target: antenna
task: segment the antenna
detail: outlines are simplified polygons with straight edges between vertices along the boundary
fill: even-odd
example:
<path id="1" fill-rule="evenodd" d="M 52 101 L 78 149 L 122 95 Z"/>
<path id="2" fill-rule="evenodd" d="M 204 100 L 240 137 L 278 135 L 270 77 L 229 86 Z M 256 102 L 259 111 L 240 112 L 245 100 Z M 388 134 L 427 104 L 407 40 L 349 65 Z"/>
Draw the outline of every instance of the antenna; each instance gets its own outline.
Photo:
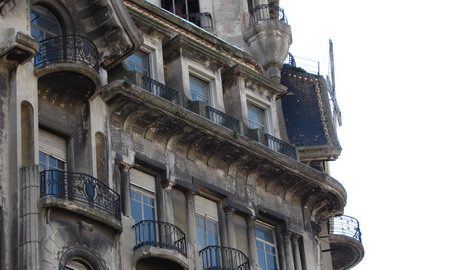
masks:
<path id="1" fill-rule="evenodd" d="M 331 39 L 329 39 L 329 69 L 330 67 L 329 75 L 327 77 L 328 90 L 332 104 L 333 108 L 333 118 L 334 122 L 336 122 L 336 120 L 340 127 L 342 124 L 342 117 L 341 112 L 339 106 L 337 102 L 335 88 L 335 77 L 334 64 L 334 60 L 333 43 Z M 331 80 L 330 78 L 331 75 Z"/>

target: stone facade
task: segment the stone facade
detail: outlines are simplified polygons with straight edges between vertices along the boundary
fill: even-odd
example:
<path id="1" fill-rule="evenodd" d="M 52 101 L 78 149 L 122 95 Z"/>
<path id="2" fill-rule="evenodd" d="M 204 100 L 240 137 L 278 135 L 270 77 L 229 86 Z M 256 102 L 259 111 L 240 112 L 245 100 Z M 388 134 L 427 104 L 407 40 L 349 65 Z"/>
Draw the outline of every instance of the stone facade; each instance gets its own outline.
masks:
<path id="1" fill-rule="evenodd" d="M 114 270 L 137 269 L 255 269 L 309 270 L 346 269 L 358 263 L 365 253 L 360 240 L 344 234 L 334 235 L 336 224 L 333 217 L 343 214 L 347 195 L 343 186 L 328 174 L 326 162 L 336 159 L 340 151 L 322 76 L 317 76 L 316 82 L 321 118 L 318 123 L 331 137 L 329 145 L 291 145 L 286 130 L 290 123 L 283 114 L 283 96 L 299 92 L 283 85 L 281 69 L 292 41 L 290 28 L 278 1 L 142 0 L 105 0 L 95 1 L 32 0 L 28 1 L 0 1 L 0 269 L 109 269 Z"/>

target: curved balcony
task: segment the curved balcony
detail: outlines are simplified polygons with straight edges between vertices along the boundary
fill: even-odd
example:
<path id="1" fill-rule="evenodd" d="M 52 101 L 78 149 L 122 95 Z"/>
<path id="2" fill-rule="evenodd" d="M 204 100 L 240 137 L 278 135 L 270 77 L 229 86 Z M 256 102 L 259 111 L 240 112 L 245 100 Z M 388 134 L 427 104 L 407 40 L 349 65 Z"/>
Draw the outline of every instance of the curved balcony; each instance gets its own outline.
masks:
<path id="1" fill-rule="evenodd" d="M 107 223 L 115 227 L 120 229 L 120 196 L 106 185 L 95 178 L 87 174 L 53 170 L 46 170 L 41 172 L 40 177 L 40 195 L 43 201 L 44 206 L 48 207 L 55 206 L 76 212 Z M 112 215 L 116 220 L 110 220 Z M 67 200 L 74 203 L 68 204 Z"/>
<path id="2" fill-rule="evenodd" d="M 134 248 L 136 261 L 151 257 L 167 259 L 178 264 L 184 268 L 188 267 L 187 258 L 187 251 L 185 234 L 181 229 L 174 225 L 166 222 L 151 220 L 142 220 L 133 226 L 132 228 L 135 232 L 136 244 Z"/>
<path id="3" fill-rule="evenodd" d="M 283 9 L 278 6 L 271 4 L 262 4 L 257 6 L 250 11 L 250 25 L 255 24 L 259 22 L 259 21 L 270 20 L 277 20 L 283 23 L 288 24 L 288 21 Z"/>
<path id="4" fill-rule="evenodd" d="M 209 246 L 199 251 L 202 257 L 203 267 L 204 270 L 250 270 L 249 260 L 247 256 L 242 252 L 240 250 L 228 247 L 214 246 Z"/>
<path id="5" fill-rule="evenodd" d="M 362 244 L 359 221 L 352 217 L 343 215 L 341 216 L 337 216 L 329 220 L 329 226 L 330 248 L 334 270 L 342 270 L 351 268 L 360 262 L 364 256 L 364 248 Z"/>
<path id="6" fill-rule="evenodd" d="M 44 85 L 47 90 L 48 88 L 57 90 L 64 89 L 66 93 L 70 94 L 75 97 L 79 97 L 85 99 L 89 98 L 100 84 L 99 71 L 99 54 L 97 49 L 93 42 L 85 37 L 77 35 L 66 35 L 64 36 L 58 36 L 43 40 L 39 42 L 39 51 L 35 57 L 35 72 L 39 79 L 39 83 Z"/>

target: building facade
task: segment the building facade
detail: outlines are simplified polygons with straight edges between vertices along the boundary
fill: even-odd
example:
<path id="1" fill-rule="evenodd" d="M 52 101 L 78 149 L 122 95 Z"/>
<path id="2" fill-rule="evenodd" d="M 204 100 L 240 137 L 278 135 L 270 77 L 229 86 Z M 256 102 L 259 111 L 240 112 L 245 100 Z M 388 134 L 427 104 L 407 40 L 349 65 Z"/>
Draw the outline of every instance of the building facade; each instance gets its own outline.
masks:
<path id="1" fill-rule="evenodd" d="M 365 256 L 356 219 L 343 215 L 347 195 L 343 186 L 328 174 L 328 163 L 340 155 L 333 110 L 329 102 L 329 86 L 323 76 L 306 71 L 292 61 L 285 63 L 292 40 L 290 26 L 278 1 L 145 0 L 0 0 L 0 269 L 107 269 L 116 270 L 135 269 L 312 270 L 350 269 Z"/>

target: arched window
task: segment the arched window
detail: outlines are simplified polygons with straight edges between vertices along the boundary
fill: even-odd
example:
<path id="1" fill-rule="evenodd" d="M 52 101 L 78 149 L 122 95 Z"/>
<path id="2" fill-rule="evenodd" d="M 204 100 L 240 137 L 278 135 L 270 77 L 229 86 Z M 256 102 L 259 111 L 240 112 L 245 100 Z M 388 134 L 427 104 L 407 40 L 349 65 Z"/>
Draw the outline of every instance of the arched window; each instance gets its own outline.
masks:
<path id="1" fill-rule="evenodd" d="M 61 26 L 55 15 L 45 8 L 40 6 L 34 6 L 31 10 L 31 34 L 36 40 L 41 41 L 53 37 L 62 35 L 62 31 Z"/>
<path id="2" fill-rule="evenodd" d="M 91 270 L 92 268 L 86 263 L 85 262 L 78 259 L 73 259 L 68 262 L 65 267 L 64 270 Z"/>

